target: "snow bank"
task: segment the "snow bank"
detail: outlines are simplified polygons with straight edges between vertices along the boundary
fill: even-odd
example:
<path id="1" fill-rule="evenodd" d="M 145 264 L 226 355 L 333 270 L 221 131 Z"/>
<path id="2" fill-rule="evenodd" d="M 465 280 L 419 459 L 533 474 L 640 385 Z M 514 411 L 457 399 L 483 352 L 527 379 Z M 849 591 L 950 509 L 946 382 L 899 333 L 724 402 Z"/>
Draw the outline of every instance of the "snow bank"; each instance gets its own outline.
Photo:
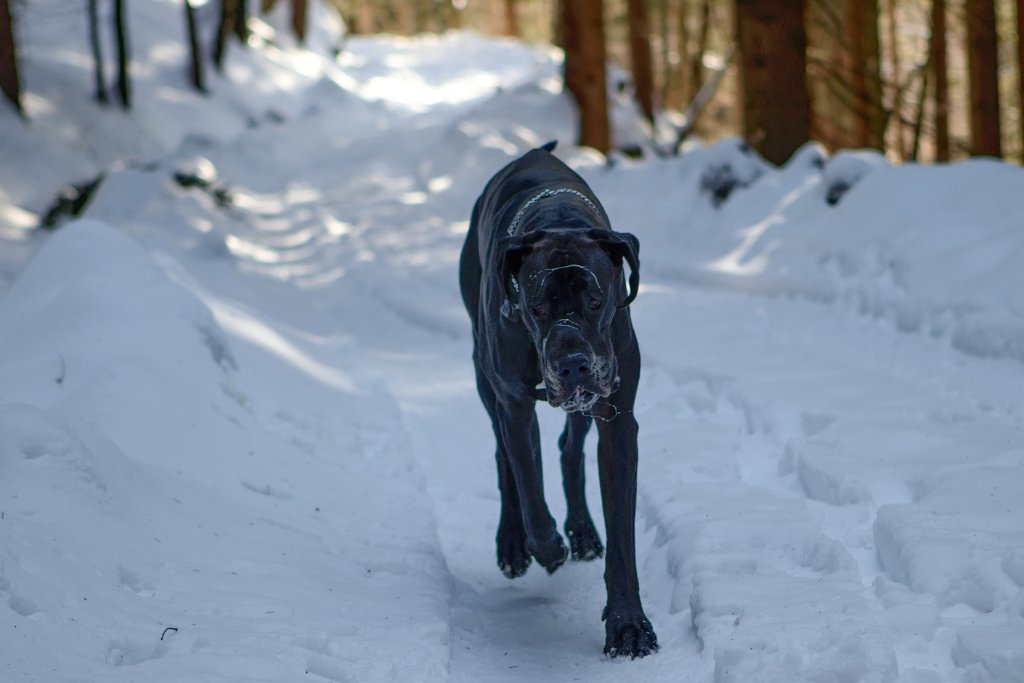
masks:
<path id="1" fill-rule="evenodd" d="M 891 320 L 899 329 L 948 339 L 953 346 L 973 355 L 1024 360 L 1024 296 L 1019 265 L 1024 257 L 1024 206 L 1017 199 L 1024 190 L 1024 169 L 985 159 L 938 166 L 891 165 L 872 152 L 843 152 L 830 159 L 814 144 L 801 149 L 783 168 L 771 169 L 737 141 L 726 140 L 707 148 L 692 149 L 683 159 L 634 163 L 622 161 L 612 170 L 589 169 L 588 176 L 609 208 L 614 224 L 633 229 L 645 239 L 645 268 L 654 273 L 688 282 L 773 295 L 795 295 L 842 306 L 868 316 Z"/>
<path id="2" fill-rule="evenodd" d="M 958 633 L 953 655 L 957 665 L 965 668 L 979 678 L 990 677 L 995 680 L 1015 683 L 1024 680 L 1024 651 L 1020 644 L 1024 638 L 1024 625 L 1018 623 L 1010 625 L 990 626 L 964 626 Z"/>
<path id="3" fill-rule="evenodd" d="M 339 388 L 338 374 L 306 375 L 319 366 L 301 347 L 243 310 L 220 312 L 233 338 L 194 294 L 169 279 L 137 242 L 102 222 L 80 221 L 64 226 L 35 257 L 0 302 L 0 616 L 4 636 L 0 651 L 5 678 L 136 680 L 142 663 L 154 674 L 202 680 L 300 677 L 306 670 L 340 680 L 378 679 L 389 670 L 399 677 L 435 676 L 444 671 L 448 585 L 422 483 L 386 399 Z M 418 510 L 385 537 L 372 525 L 352 527 L 354 519 L 401 519 Z M 392 626 L 409 613 L 417 615 L 416 624 L 395 635 Z M 71 653 L 59 662 L 50 662 L 51 648 L 58 642 Z M 298 608 L 306 612 L 300 626 L 286 617 Z M 386 488 L 395 498 L 376 495 Z"/>
<path id="4" fill-rule="evenodd" d="M 22 398 L 36 403 L 70 399 L 93 404 L 102 384 L 114 382 L 108 389 L 116 394 L 119 373 L 152 372 L 161 375 L 138 385 L 142 387 L 162 387 L 182 381 L 198 382 L 220 374 L 227 383 L 235 364 L 228 343 L 209 311 L 193 296 L 168 282 L 140 245 L 104 223 L 86 220 L 67 225 L 32 261 L 0 303 L 0 312 L 10 331 L 0 340 L 0 351 L 7 360 L 2 386 L 36 389 Z"/>
<path id="5" fill-rule="evenodd" d="M 875 623 L 872 611 L 858 594 L 859 582 L 809 581 L 779 575 L 751 577 L 717 577 L 696 583 L 691 607 L 698 616 L 695 626 L 699 636 L 723 642 L 715 650 L 714 681 L 725 683 L 749 681 L 780 683 L 799 680 L 830 680 L 883 682 L 899 680 L 899 666 L 885 631 Z"/>
<path id="6" fill-rule="evenodd" d="M 667 549 L 669 570 L 674 579 L 671 612 L 689 614 L 695 638 L 714 661 L 713 680 L 775 682 L 803 680 L 898 681 L 899 665 L 879 616 L 878 605 L 862 584 L 857 562 L 843 543 L 825 534 L 819 520 L 810 515 L 804 500 L 743 482 L 736 457 L 723 456 L 736 450 L 737 428 L 752 432 L 759 447 L 775 452 L 774 430 L 755 406 L 719 378 L 683 377 L 673 380 L 660 369 L 648 373 L 638 418 L 643 428 L 644 467 L 657 470 L 642 484 L 642 518 L 657 527 L 658 541 Z"/>
<path id="7" fill-rule="evenodd" d="M 670 614 L 685 617 L 713 670 L 705 680 L 1014 681 L 1005 664 L 1019 654 L 999 633 L 1012 633 L 1021 622 L 1022 589 L 1017 572 L 1024 515 L 1012 494 L 1020 489 L 1020 371 L 1015 361 L 972 360 L 938 340 L 897 332 L 886 322 L 826 309 L 812 301 L 739 296 L 716 288 L 675 287 L 647 271 L 645 294 L 633 312 L 646 363 L 636 416 L 641 426 L 640 519 L 654 533 L 670 573 L 669 587 L 647 588 L 654 596 L 671 591 Z M 983 626 L 993 632 L 991 647 L 970 629 Z"/>
<path id="8" fill-rule="evenodd" d="M 206 477 L 210 450 L 221 453 L 223 467 L 244 450 L 235 429 L 196 430 L 200 410 L 220 411 L 237 422 L 249 399 L 239 385 L 230 344 L 208 309 L 191 294 L 170 282 L 138 243 L 105 224 L 87 220 L 70 224 L 41 250 L 0 303 L 0 319 L 6 321 L 0 347 L 5 359 L 0 374 L 0 398 L 89 416 L 106 437 L 140 461 L 179 471 L 202 471 Z"/>
<path id="9" fill-rule="evenodd" d="M 984 613 L 1006 608 L 1024 586 L 1024 550 L 1018 544 L 1024 530 L 1024 500 L 1020 494 L 1024 485 L 1024 453 L 1002 467 L 984 466 L 952 468 L 917 482 L 914 503 L 881 506 L 875 525 L 880 560 L 889 574 L 920 593 L 932 594 L 941 607 L 962 603 Z"/>

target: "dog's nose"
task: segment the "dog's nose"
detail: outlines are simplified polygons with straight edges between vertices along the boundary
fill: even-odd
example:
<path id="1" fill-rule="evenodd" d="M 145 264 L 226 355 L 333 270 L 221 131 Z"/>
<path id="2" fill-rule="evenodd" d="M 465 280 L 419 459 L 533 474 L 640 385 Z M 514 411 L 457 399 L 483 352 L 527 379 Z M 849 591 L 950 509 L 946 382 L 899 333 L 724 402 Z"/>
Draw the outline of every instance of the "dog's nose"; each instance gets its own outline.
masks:
<path id="1" fill-rule="evenodd" d="M 588 379 L 591 371 L 589 360 L 583 353 L 571 353 L 554 362 L 554 369 L 560 381 L 566 385 L 577 385 L 581 384 Z"/>

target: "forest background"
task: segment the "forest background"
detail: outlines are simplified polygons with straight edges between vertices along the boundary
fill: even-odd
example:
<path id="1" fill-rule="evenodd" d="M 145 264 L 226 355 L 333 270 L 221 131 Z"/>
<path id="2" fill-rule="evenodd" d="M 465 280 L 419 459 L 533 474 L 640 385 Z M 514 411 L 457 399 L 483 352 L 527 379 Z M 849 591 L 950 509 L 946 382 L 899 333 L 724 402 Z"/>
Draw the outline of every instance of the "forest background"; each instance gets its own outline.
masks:
<path id="1" fill-rule="evenodd" d="M 685 138 L 694 133 L 707 140 L 738 134 L 772 163 L 781 164 L 804 142 L 815 139 L 829 149 L 871 148 L 883 151 L 893 161 L 943 161 L 981 155 L 1021 162 L 1024 157 L 1024 41 L 1024 0 L 431 0 L 331 0 L 351 35 L 385 33 L 404 35 L 462 29 L 554 44 L 564 48 L 566 85 L 580 106 L 580 142 L 605 152 L 616 145 L 632 153 L 676 154 Z M 286 4 L 296 38 L 303 41 L 315 16 L 308 0 L 182 0 L 183 40 L 190 44 L 191 63 L 183 66 L 193 87 L 206 90 L 205 69 L 222 65 L 224 51 L 263 39 L 251 31 L 246 18 Z M 130 6 L 125 0 L 82 0 L 61 11 L 79 14 L 93 44 L 96 99 L 131 106 Z M 18 61 L 30 55 L 32 45 L 19 44 L 19 15 L 30 0 L 0 0 L 0 87 L 11 104 L 22 108 Z M 651 125 L 644 143 L 613 141 L 608 120 L 608 91 L 632 94 Z"/>

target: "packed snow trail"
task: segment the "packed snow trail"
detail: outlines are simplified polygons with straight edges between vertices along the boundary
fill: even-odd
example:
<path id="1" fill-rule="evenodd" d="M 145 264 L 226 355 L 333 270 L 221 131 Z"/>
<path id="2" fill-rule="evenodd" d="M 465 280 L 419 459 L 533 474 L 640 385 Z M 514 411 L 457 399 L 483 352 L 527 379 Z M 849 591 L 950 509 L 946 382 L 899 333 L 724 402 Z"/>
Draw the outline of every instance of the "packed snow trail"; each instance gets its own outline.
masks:
<path id="1" fill-rule="evenodd" d="M 144 107 L 120 141 L 154 163 L 112 167 L 82 222 L 66 225 L 51 238 L 24 237 L 17 227 L 41 191 L 25 180 L 51 177 L 58 168 L 95 168 L 112 124 L 106 117 L 93 128 L 64 119 L 65 106 L 45 107 L 32 131 L 0 118 L 10 150 L 44 149 L 14 178 L 0 168 L 4 194 L 23 204 L 1 206 L 0 259 L 0 673 L 4 680 L 376 681 L 593 680 L 1020 683 L 1024 665 L 1024 327 L 1021 274 L 1024 172 L 991 162 L 895 169 L 870 152 L 826 157 L 810 145 L 782 169 L 770 169 L 732 140 L 691 150 L 678 159 L 603 162 L 572 146 L 572 110 L 557 88 L 557 62 L 548 50 L 456 34 L 418 40 L 352 39 L 342 59 L 311 70 L 307 52 L 253 53 L 231 66 L 235 79 L 259 74 L 274 92 L 221 97 L 194 103 L 197 134 Z M 641 238 L 641 293 L 632 307 L 645 367 L 636 406 L 640 430 L 638 567 L 645 606 L 662 650 L 638 662 L 603 658 L 602 562 L 569 563 L 551 577 L 537 567 L 512 582 L 494 564 L 498 501 L 491 430 L 473 387 L 469 326 L 456 285 L 457 259 L 472 202 L 491 174 L 520 153 L 552 139 L 592 185 L 618 227 Z M 548 500 L 556 517 L 565 513 L 555 444 L 563 415 L 540 405 Z M 56 104 L 74 97 L 63 63 L 50 75 L 41 59 L 34 67 Z M 100 132 L 82 139 L 88 154 L 47 141 L 46 131 L 76 125 Z M 169 180 L 194 171 L 229 192 L 230 204 Z M 145 4 L 155 33 L 179 17 L 176 2 Z M 599 514 L 592 441 L 587 459 L 591 510 Z M 44 248 L 30 266 L 18 254 L 27 242 Z M 160 92 L 160 73 L 139 85 Z"/>

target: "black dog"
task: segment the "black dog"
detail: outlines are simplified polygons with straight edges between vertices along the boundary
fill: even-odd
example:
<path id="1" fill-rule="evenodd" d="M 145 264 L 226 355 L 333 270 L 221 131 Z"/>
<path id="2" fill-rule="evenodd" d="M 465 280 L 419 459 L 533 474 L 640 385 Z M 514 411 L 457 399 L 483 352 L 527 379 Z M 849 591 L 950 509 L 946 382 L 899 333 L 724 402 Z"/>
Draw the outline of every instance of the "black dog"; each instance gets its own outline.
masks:
<path id="1" fill-rule="evenodd" d="M 533 557 L 551 573 L 567 559 L 568 552 L 544 500 L 535 400 L 544 400 L 567 411 L 566 425 L 559 442 L 568 513 L 565 525 L 573 560 L 593 560 L 604 552 L 584 498 L 584 440 L 594 417 L 598 419 L 598 462 L 608 547 L 605 575 L 607 593 L 605 654 L 642 657 L 657 649 L 656 636 L 644 613 L 639 596 L 634 539 L 638 428 L 632 412 L 640 373 L 640 356 L 628 308 L 638 290 L 638 242 L 633 235 L 611 231 L 606 213 L 583 179 L 551 154 L 552 142 L 509 164 L 492 178 L 475 204 L 460 263 L 460 282 L 463 299 L 472 320 L 477 387 L 493 425 L 502 505 L 497 537 L 498 565 L 512 579 L 526 572 Z M 624 260 L 630 270 L 628 292 L 623 273 Z"/>

